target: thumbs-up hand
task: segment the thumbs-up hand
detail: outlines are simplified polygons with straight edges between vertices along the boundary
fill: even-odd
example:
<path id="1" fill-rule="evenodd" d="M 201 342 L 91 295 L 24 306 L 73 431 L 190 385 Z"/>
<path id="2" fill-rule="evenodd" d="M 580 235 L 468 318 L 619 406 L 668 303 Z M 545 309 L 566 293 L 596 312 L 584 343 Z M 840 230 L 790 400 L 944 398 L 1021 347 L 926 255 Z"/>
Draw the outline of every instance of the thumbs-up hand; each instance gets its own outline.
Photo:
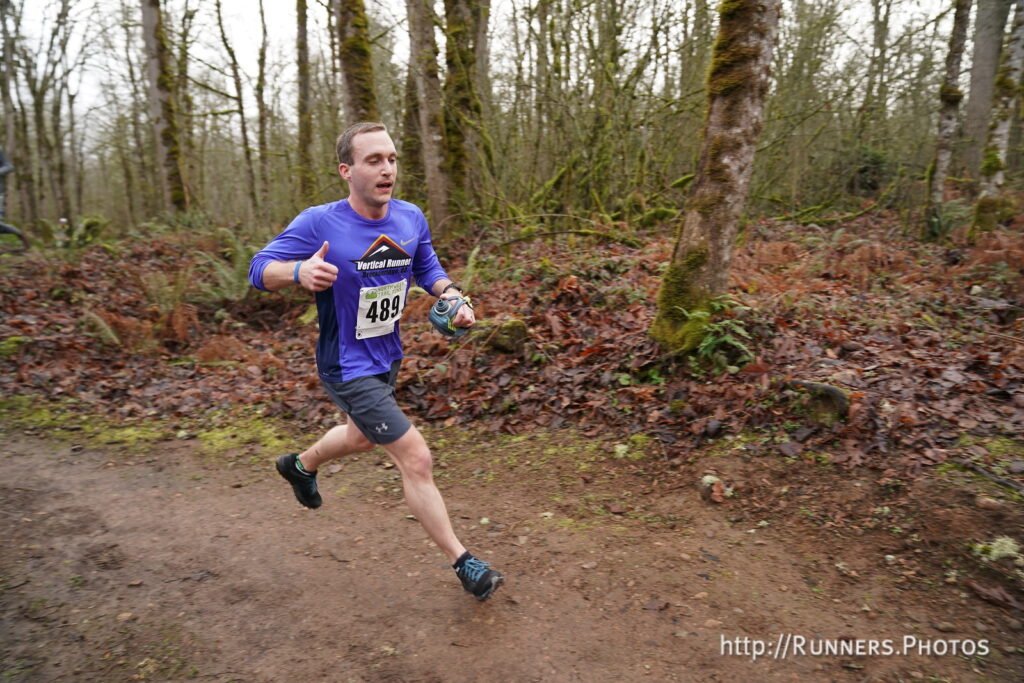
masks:
<path id="1" fill-rule="evenodd" d="M 301 263 L 298 270 L 298 278 L 301 286 L 313 292 L 322 291 L 330 287 L 337 280 L 338 268 L 334 265 L 324 260 L 328 252 L 329 244 L 326 240 L 319 250 L 312 256 Z"/>

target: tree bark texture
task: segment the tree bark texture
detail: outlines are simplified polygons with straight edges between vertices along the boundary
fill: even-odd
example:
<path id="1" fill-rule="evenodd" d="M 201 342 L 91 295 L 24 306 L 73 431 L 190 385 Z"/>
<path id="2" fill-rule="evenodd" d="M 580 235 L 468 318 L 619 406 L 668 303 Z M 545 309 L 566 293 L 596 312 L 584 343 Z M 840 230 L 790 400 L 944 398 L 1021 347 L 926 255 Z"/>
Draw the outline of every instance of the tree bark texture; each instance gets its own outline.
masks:
<path id="1" fill-rule="evenodd" d="M 442 111 L 441 88 L 437 64 L 438 50 L 434 36 L 434 18 L 431 0 L 407 0 L 410 41 L 410 57 L 409 68 L 415 82 L 415 93 L 417 101 L 417 128 L 426 189 L 427 206 L 431 224 L 436 231 L 435 236 L 439 240 L 443 239 L 449 204 L 449 182 L 444 169 L 444 115 Z"/>
<path id="2" fill-rule="evenodd" d="M 312 113 L 310 97 L 310 69 L 307 30 L 307 0 L 297 0 L 296 5 L 297 31 L 296 37 L 297 65 L 297 100 L 298 134 L 297 167 L 296 172 L 300 202 L 306 205 L 312 204 L 315 192 L 311 153 L 312 137 Z"/>
<path id="3" fill-rule="evenodd" d="M 1024 0 L 1017 0 L 1011 28 L 1003 47 L 1000 67 L 996 77 L 992 108 L 992 119 L 980 169 L 980 194 L 975 206 L 972 234 L 991 229 L 1011 215 L 1009 199 L 1001 196 L 1005 178 L 1006 161 L 1011 127 L 1020 95 L 1022 69 L 1024 69 Z"/>
<path id="4" fill-rule="evenodd" d="M 945 198 L 944 194 L 947 178 L 951 166 L 959 107 L 964 95 L 958 85 L 970 14 L 972 0 L 955 0 L 954 21 L 950 36 L 943 81 L 940 87 L 939 97 L 940 105 L 935 158 L 929 177 L 929 200 L 928 223 L 926 230 L 926 238 L 936 238 L 943 234 L 941 208 Z"/>
<path id="5" fill-rule="evenodd" d="M 445 168 L 450 184 L 451 199 L 460 210 L 468 208 L 471 157 L 477 145 L 481 113 L 481 106 L 476 90 L 476 68 L 473 41 L 478 32 L 473 21 L 474 13 L 471 3 L 475 0 L 444 0 L 446 45 L 445 49 L 446 77 L 444 84 L 444 112 Z"/>
<path id="6" fill-rule="evenodd" d="M 269 111 L 266 101 L 265 89 L 266 83 L 266 64 L 269 39 L 264 9 L 263 0 L 259 0 L 259 9 L 261 28 L 261 41 L 258 53 L 257 79 L 254 89 L 258 115 L 257 130 L 257 139 L 259 163 L 260 193 L 260 204 L 262 211 L 260 218 L 265 221 L 269 219 L 269 152 L 268 141 Z"/>
<path id="7" fill-rule="evenodd" d="M 242 141 L 243 155 L 245 162 L 247 186 L 247 190 L 252 216 L 260 215 L 254 164 L 249 136 L 247 120 L 244 103 L 244 95 L 239 64 L 232 46 L 226 33 L 223 22 L 221 0 L 216 1 L 216 10 L 218 26 L 225 51 L 229 59 L 229 65 L 235 92 L 235 100 L 239 117 Z"/>
<path id="8" fill-rule="evenodd" d="M 185 211 L 188 207 L 188 200 L 181 172 L 180 145 L 173 86 L 174 79 L 171 67 L 171 58 L 163 23 L 160 0 L 141 0 L 143 31 L 147 57 L 147 72 L 149 79 L 150 114 L 154 125 L 158 165 L 165 205 L 168 210 Z"/>
<path id="9" fill-rule="evenodd" d="M 369 25 L 363 0 L 333 0 L 336 27 L 338 32 L 338 49 L 341 66 L 344 96 L 343 103 L 346 121 L 349 125 L 362 121 L 376 121 L 378 117 L 378 110 L 374 87 L 374 78 L 368 29 Z"/>
<path id="10" fill-rule="evenodd" d="M 757 139 L 763 126 L 764 102 L 768 90 L 772 53 L 777 31 L 781 3 L 777 0 L 733 0 L 719 6 L 720 23 L 707 80 L 708 102 L 700 157 L 691 195 L 684 207 L 682 223 L 668 269 L 662 281 L 652 335 L 664 346 L 671 350 L 694 349 L 703 335 L 703 325 L 695 325 L 691 314 L 696 311 L 707 311 L 710 299 L 725 292 L 738 223 L 747 199 Z"/>
<path id="11" fill-rule="evenodd" d="M 981 196 L 991 196 L 999 193 L 1005 181 L 1005 163 L 1011 126 L 1013 121 L 1015 105 L 1020 93 L 1021 72 L 1024 65 L 1024 0 L 1018 0 L 1015 7 L 1014 16 L 1011 30 L 1004 45 L 1000 68 L 996 79 L 992 107 L 992 119 L 988 138 L 980 170 L 981 184 Z"/>
<path id="12" fill-rule="evenodd" d="M 402 168 L 401 179 L 403 199 L 423 206 L 426 199 L 426 187 L 419 121 L 419 106 L 416 88 L 416 76 L 411 66 L 406 71 L 401 139 L 399 143 Z"/>
<path id="13" fill-rule="evenodd" d="M 193 182 L 196 175 L 196 161 L 194 138 L 194 121 L 193 116 L 195 108 L 190 88 L 189 59 L 190 50 L 194 42 L 191 37 L 193 25 L 198 11 L 187 1 L 184 6 L 180 23 L 178 50 L 176 61 L 176 80 L 175 92 L 180 124 L 181 162 L 184 173 L 184 182 L 190 207 L 200 202 L 196 194 L 197 189 Z"/>
<path id="14" fill-rule="evenodd" d="M 995 79 L 998 68 L 1007 20 L 1013 0 L 978 0 L 976 14 L 968 101 L 966 107 L 963 135 L 965 139 L 963 165 L 966 175 L 977 178 L 981 165 L 982 151 L 986 143 L 989 126 Z"/>

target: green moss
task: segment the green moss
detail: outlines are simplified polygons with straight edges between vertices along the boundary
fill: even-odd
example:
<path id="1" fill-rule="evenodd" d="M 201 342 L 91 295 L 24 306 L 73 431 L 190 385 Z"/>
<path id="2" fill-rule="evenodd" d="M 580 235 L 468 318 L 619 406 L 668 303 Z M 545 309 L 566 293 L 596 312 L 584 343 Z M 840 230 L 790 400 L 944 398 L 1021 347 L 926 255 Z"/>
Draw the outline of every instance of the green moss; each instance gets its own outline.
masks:
<path id="1" fill-rule="evenodd" d="M 507 353 L 520 353 L 523 349 L 525 342 L 528 338 L 529 332 L 527 325 L 523 320 L 515 318 L 502 322 L 494 332 L 486 332 L 489 347 Z"/>
<path id="2" fill-rule="evenodd" d="M 104 416 L 82 414 L 73 403 L 49 402 L 37 397 L 25 396 L 13 396 L 0 401 L 0 420 L 6 426 L 44 431 L 47 439 L 71 441 L 84 445 L 99 447 L 115 444 L 129 446 L 138 451 L 147 445 L 170 437 L 170 430 L 158 424 L 125 424 Z"/>
<path id="3" fill-rule="evenodd" d="M 20 336 L 11 336 L 0 341 L 0 358 L 10 357 L 18 352 L 20 348 L 32 342 L 33 338 Z"/>
<path id="4" fill-rule="evenodd" d="M 757 11 L 753 3 L 736 0 L 728 0 L 719 5 L 720 25 L 718 38 L 714 47 L 707 80 L 709 95 L 726 95 L 750 82 L 754 72 L 752 66 L 761 53 L 760 47 L 741 41 L 742 33 L 753 20 L 746 16 Z"/>
<path id="5" fill-rule="evenodd" d="M 202 445 L 201 452 L 205 455 L 219 457 L 240 449 L 248 451 L 257 450 L 276 453 L 294 445 L 293 438 L 283 433 L 273 423 L 258 415 L 232 417 L 228 425 L 203 430 L 197 433 L 197 437 Z"/>
<path id="6" fill-rule="evenodd" d="M 369 26 L 363 1 L 343 0 L 340 9 L 342 20 L 348 23 L 349 30 L 339 46 L 339 58 L 344 67 L 345 82 L 351 98 L 349 115 L 352 120 L 373 121 L 378 119 L 377 104 L 374 89 L 374 79 L 371 55 L 371 47 L 368 35 Z"/>
<path id="7" fill-rule="evenodd" d="M 994 456 L 999 457 L 1009 457 L 1024 456 L 1024 442 L 1019 441 L 1006 437 L 995 437 L 983 445 L 986 450 Z"/>
<path id="8" fill-rule="evenodd" d="M 957 105 L 963 100 L 963 92 L 958 88 L 952 85 L 944 83 L 940 87 L 940 101 L 949 105 Z"/>
<path id="9" fill-rule="evenodd" d="M 987 232 L 995 229 L 1001 224 L 1012 218 L 1014 214 L 1013 202 L 1008 198 L 1001 196 L 983 196 L 977 200 L 969 236 L 972 240 L 981 232 Z"/>
<path id="10" fill-rule="evenodd" d="M 699 195 L 692 196 L 686 203 L 685 209 L 695 211 L 705 216 L 711 215 L 723 202 L 723 196 L 721 192 L 704 192 Z"/>
<path id="11" fill-rule="evenodd" d="M 705 266 L 708 256 L 707 247 L 702 246 L 688 250 L 679 261 L 670 264 L 662 280 L 658 296 L 658 312 L 650 331 L 655 340 L 670 351 L 685 351 L 695 349 L 703 338 L 708 322 L 707 317 L 694 314 L 710 312 L 710 293 L 695 284 L 697 274 Z"/>
<path id="12" fill-rule="evenodd" d="M 981 176 L 990 177 L 1001 171 L 1005 170 L 1005 165 L 998 152 L 995 148 L 987 147 L 984 152 L 984 155 L 980 169 Z"/>

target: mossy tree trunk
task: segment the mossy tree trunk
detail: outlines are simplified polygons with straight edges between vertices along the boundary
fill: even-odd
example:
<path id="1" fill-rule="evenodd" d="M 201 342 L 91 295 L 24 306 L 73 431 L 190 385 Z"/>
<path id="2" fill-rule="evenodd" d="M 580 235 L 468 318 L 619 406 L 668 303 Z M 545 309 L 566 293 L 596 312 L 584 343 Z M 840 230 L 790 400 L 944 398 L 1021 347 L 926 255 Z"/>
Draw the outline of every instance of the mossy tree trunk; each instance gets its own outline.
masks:
<path id="1" fill-rule="evenodd" d="M 369 25 L 363 0 L 334 0 L 335 22 L 338 33 L 338 51 L 342 74 L 343 90 L 343 103 L 346 121 L 349 125 L 362 121 L 376 121 L 378 117 L 378 110 L 374 87 L 374 78 L 368 29 Z"/>
<path id="2" fill-rule="evenodd" d="M 300 202 L 305 205 L 313 203 L 315 191 L 311 146 L 313 134 L 313 119 L 311 103 L 310 80 L 311 82 L 307 29 L 308 13 L 306 0 L 296 0 L 297 31 L 296 36 L 297 80 L 297 106 L 298 132 L 297 167 L 296 172 Z"/>
<path id="3" fill-rule="evenodd" d="M 953 146 L 956 133 L 959 105 L 964 96 L 958 85 L 962 58 L 964 50 L 972 0 L 955 0 L 954 21 L 950 36 L 943 81 L 939 94 L 940 106 L 935 158 L 928 177 L 929 189 L 929 205 L 924 235 L 925 239 L 936 239 L 942 237 L 946 231 L 943 225 L 942 206 L 945 199 L 946 180 L 952 163 Z"/>
<path id="4" fill-rule="evenodd" d="M 189 201 L 183 177 L 181 163 L 181 152 L 174 87 L 175 81 L 171 64 L 171 56 L 163 22 L 160 0 L 141 0 L 143 31 L 147 56 L 147 70 L 150 85 L 149 96 L 151 117 L 154 125 L 159 174 L 164 197 L 165 209 L 182 212 L 188 208 Z"/>
<path id="5" fill-rule="evenodd" d="M 403 113 L 400 146 L 402 197 L 407 201 L 422 205 L 426 200 L 426 186 L 419 121 L 419 104 L 416 89 L 416 76 L 411 64 L 406 73 L 403 102 Z"/>
<path id="6" fill-rule="evenodd" d="M 477 150 L 482 109 L 476 88 L 476 53 L 473 43 L 480 30 L 474 25 L 474 17 L 479 15 L 472 6 L 476 0 L 444 0 L 445 16 L 445 50 L 446 72 L 443 91 L 444 97 L 444 113 L 445 171 L 450 183 L 450 199 L 457 211 L 464 212 L 470 207 L 471 188 L 470 184 L 472 159 Z"/>
<path id="7" fill-rule="evenodd" d="M 419 152 L 423 170 L 428 211 L 435 239 L 442 240 L 445 232 L 449 201 L 449 182 L 444 170 L 444 115 L 442 111 L 441 85 L 438 73 L 438 50 L 434 34 L 435 24 L 432 5 L 429 0 L 407 0 L 410 42 L 409 71 L 414 81 L 417 119 L 414 123 L 419 143 Z"/>
<path id="8" fill-rule="evenodd" d="M 1024 64 L 1024 0 L 1018 0 L 1015 5 L 1012 25 L 1004 46 L 999 70 L 996 80 L 992 108 L 992 119 L 980 171 L 980 194 L 975 206 L 974 218 L 971 230 L 972 236 L 981 231 L 990 230 L 1012 214 L 1010 198 L 1004 196 L 1002 190 L 1005 180 L 1006 160 L 1011 128 L 1020 91 L 1021 75 Z"/>
<path id="9" fill-rule="evenodd" d="M 973 38 L 969 91 L 963 133 L 964 138 L 963 165 L 966 175 L 976 179 L 981 165 L 982 151 L 986 141 L 992 105 L 995 78 L 999 65 L 1006 23 L 1013 0 L 978 0 Z"/>
<path id="10" fill-rule="evenodd" d="M 780 0 L 726 0 L 719 7 L 720 23 L 707 81 L 708 102 L 699 163 L 691 195 L 684 207 L 682 223 L 668 269 L 661 284 L 656 315 L 651 331 L 656 340 L 670 351 L 693 349 L 699 344 L 704 328 L 689 316 L 696 311 L 708 311 L 710 299 L 725 292 L 738 222 L 747 199 L 756 143 L 763 124 L 764 104 L 769 85 L 770 66 L 780 11 Z"/>

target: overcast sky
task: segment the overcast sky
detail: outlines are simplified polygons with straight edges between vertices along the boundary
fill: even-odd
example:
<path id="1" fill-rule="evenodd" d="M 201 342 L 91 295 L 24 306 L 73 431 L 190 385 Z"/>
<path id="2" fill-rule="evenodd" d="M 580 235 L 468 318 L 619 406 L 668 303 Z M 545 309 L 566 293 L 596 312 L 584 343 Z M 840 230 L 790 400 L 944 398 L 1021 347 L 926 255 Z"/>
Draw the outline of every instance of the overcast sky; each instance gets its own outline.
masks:
<path id="1" fill-rule="evenodd" d="M 222 0 L 224 19 L 228 34 L 243 69 L 251 80 L 255 78 L 261 34 L 257 0 Z M 281 66 L 276 77 L 287 83 L 294 82 L 295 56 L 294 44 L 296 28 L 295 0 L 264 0 L 270 43 L 270 61 Z M 394 61 L 404 68 L 407 39 L 405 20 L 405 4 L 403 0 L 366 0 L 367 9 L 378 23 L 390 29 L 395 45 Z M 223 50 L 216 27 L 214 0 L 191 0 L 191 5 L 199 7 L 200 17 L 196 24 L 203 27 L 194 56 L 218 64 L 224 64 Z M 44 16 L 53 16 L 57 0 L 24 0 L 23 34 L 38 37 L 44 30 Z M 327 52 L 325 23 L 326 11 L 319 0 L 309 0 L 309 31 L 311 51 Z M 870 31 L 870 0 L 848 0 L 854 40 L 868 40 Z M 934 16 L 951 4 L 945 0 L 897 0 L 901 15 L 913 14 Z M 494 41 L 499 42 L 508 34 L 497 28 L 506 23 L 514 2 L 518 5 L 526 4 L 527 0 L 492 0 L 492 33 Z M 122 0 L 75 0 L 74 5 L 82 11 L 94 6 L 105 16 L 116 14 Z M 94 69 L 83 83 L 79 104 L 87 106 L 97 99 L 89 94 L 90 89 L 95 90 L 102 75 Z M 184 0 L 163 0 L 173 22 L 180 16 Z M 139 7 L 139 0 L 127 0 L 129 8 Z M 141 20 L 141 10 L 135 10 L 135 16 Z M 863 15 L 863 21 L 857 20 L 856 15 Z M 80 33 L 88 35 L 88 28 Z"/>

